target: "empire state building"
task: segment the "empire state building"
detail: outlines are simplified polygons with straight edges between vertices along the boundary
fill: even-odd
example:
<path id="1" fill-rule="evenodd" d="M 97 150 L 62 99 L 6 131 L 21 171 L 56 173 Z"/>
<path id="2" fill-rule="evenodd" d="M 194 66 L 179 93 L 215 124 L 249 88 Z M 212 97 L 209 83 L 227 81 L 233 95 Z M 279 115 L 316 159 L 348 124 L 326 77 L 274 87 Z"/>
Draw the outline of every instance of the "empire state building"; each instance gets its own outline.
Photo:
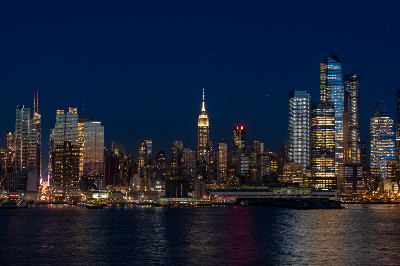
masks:
<path id="1" fill-rule="evenodd" d="M 204 92 L 204 85 L 203 87 L 203 93 L 202 108 L 198 119 L 197 148 L 197 160 L 203 160 L 204 156 L 206 153 L 206 146 L 209 140 L 209 121 L 208 116 L 205 109 Z"/>

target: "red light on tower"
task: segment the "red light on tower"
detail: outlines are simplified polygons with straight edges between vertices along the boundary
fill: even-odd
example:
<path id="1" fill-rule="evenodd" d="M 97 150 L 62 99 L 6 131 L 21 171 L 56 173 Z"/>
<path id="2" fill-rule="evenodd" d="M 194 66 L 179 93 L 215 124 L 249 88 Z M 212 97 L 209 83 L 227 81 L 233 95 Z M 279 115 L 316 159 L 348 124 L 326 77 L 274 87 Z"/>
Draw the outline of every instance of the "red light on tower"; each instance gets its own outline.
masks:
<path id="1" fill-rule="evenodd" d="M 240 127 L 237 127 L 237 131 L 238 129 Z"/>
<path id="2" fill-rule="evenodd" d="M 243 130 L 243 126 L 241 126 L 241 130 Z"/>

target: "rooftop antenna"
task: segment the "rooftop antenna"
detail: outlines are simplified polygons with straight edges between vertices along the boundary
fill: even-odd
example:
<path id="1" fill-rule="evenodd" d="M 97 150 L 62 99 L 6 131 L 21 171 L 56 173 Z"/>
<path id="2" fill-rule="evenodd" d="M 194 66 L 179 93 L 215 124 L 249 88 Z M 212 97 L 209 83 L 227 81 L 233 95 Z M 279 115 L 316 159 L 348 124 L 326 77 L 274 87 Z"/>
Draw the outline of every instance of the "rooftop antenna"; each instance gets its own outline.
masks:
<path id="1" fill-rule="evenodd" d="M 203 87 L 203 102 L 204 100 L 204 85 Z"/>
<path id="2" fill-rule="evenodd" d="M 37 95 L 36 99 L 37 103 L 36 106 L 37 110 L 37 114 L 39 114 L 38 111 L 38 92 L 37 90 Z"/>
<path id="3" fill-rule="evenodd" d="M 36 108 L 36 95 L 34 92 L 34 110 L 33 108 L 34 112 Z"/>
<path id="4" fill-rule="evenodd" d="M 82 112 L 83 110 L 83 117 L 84 115 L 84 94 L 83 97 L 83 107 Z"/>

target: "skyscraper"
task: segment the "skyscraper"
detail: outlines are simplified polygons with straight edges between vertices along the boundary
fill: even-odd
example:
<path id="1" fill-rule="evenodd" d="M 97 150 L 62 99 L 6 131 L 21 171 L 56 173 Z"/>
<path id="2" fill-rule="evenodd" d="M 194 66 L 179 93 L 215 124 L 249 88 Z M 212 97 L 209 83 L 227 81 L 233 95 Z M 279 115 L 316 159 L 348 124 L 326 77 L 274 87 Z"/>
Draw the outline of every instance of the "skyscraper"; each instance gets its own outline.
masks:
<path id="1" fill-rule="evenodd" d="M 360 127 L 360 74 L 345 74 L 344 77 L 344 124 L 343 126 L 344 130 L 343 134 L 344 152 L 344 163 L 350 163 L 357 164 L 361 163 L 361 150 Z"/>
<path id="2" fill-rule="evenodd" d="M 398 90 L 397 91 L 397 118 L 396 123 L 397 121 L 396 128 L 396 159 L 400 160 L 400 89 Z"/>
<path id="3" fill-rule="evenodd" d="M 289 127 L 288 152 L 289 160 L 293 161 L 301 165 L 304 173 L 309 165 L 310 157 L 310 95 L 308 91 L 291 91 L 289 94 Z"/>
<path id="4" fill-rule="evenodd" d="M 104 128 L 100 122 L 89 121 L 84 123 L 84 176 L 98 176 L 103 177 L 104 173 Z"/>
<path id="5" fill-rule="evenodd" d="M 342 74 L 341 63 L 336 53 L 331 53 L 320 65 L 320 81 L 321 93 L 320 97 L 321 102 L 332 102 L 334 106 L 335 114 L 335 151 L 336 173 L 337 171 L 337 165 L 343 163 L 343 121 L 344 99 L 344 91 L 342 81 Z"/>
<path id="6" fill-rule="evenodd" d="M 335 175 L 335 111 L 332 103 L 327 102 L 312 103 L 311 110 L 311 164 L 310 164 L 312 173 L 311 182 L 315 188 L 329 188 L 336 189 L 337 185 L 337 179 Z"/>
<path id="7" fill-rule="evenodd" d="M 225 139 L 220 139 L 217 141 L 218 145 L 218 155 L 217 174 L 218 182 L 221 183 L 226 182 L 227 180 L 227 171 L 228 159 L 227 148 L 227 144 Z"/>
<path id="8" fill-rule="evenodd" d="M 35 167 L 37 172 L 38 176 L 40 176 L 41 168 L 41 115 L 39 114 L 38 101 L 38 91 L 34 97 L 34 100 L 33 117 L 30 122 L 29 137 L 29 150 L 28 163 L 29 167 Z"/>
<path id="9" fill-rule="evenodd" d="M 206 114 L 204 95 L 204 85 L 203 88 L 203 94 L 202 107 L 198 120 L 197 141 L 197 158 L 198 162 L 203 160 L 207 150 L 207 144 L 209 140 L 209 121 L 207 113 Z"/>
<path id="10" fill-rule="evenodd" d="M 375 110 L 374 115 L 370 120 L 370 162 L 371 172 L 375 175 L 380 175 L 381 178 L 387 178 L 387 159 L 395 159 L 395 142 L 394 119 L 393 114 L 386 106 L 383 101 L 379 100 Z"/>
<path id="11" fill-rule="evenodd" d="M 25 108 L 24 105 L 17 105 L 16 113 L 15 136 L 15 171 L 24 171 L 28 167 L 29 149 L 29 141 L 30 119 L 30 108 Z"/>
<path id="12" fill-rule="evenodd" d="M 52 136 L 51 159 L 52 183 L 55 197 L 75 196 L 80 195 L 79 164 L 79 156 L 81 148 L 79 144 L 78 123 L 78 119 L 77 108 L 69 108 L 69 112 L 64 113 L 64 110 L 56 110 L 56 123 L 51 135 Z"/>
<path id="13" fill-rule="evenodd" d="M 233 128 L 232 133 L 232 163 L 234 167 L 236 175 L 241 177 L 241 161 L 242 157 L 245 153 L 245 127 L 243 126 L 238 126 Z"/>
<path id="14" fill-rule="evenodd" d="M 181 176 L 182 174 L 182 169 L 183 149 L 183 142 L 178 140 L 176 140 L 172 145 L 172 157 L 171 164 L 172 172 L 173 176 Z"/>

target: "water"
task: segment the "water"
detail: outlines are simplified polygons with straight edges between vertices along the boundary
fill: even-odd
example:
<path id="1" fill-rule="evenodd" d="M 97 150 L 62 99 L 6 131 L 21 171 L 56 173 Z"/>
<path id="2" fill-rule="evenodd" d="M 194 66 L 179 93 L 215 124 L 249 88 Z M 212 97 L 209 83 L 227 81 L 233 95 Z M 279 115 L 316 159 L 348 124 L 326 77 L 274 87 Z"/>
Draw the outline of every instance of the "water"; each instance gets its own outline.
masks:
<path id="1" fill-rule="evenodd" d="M 63 205 L 46 205 L 36 206 L 30 205 L 28 209 L 0 209 L 0 265 L 7 265 L 372 265 L 400 265 L 400 205 L 347 205 L 345 210 L 294 210 L 268 206 L 181 208 L 170 208 L 135 206 L 114 206 L 101 210 L 71 207 Z"/>

